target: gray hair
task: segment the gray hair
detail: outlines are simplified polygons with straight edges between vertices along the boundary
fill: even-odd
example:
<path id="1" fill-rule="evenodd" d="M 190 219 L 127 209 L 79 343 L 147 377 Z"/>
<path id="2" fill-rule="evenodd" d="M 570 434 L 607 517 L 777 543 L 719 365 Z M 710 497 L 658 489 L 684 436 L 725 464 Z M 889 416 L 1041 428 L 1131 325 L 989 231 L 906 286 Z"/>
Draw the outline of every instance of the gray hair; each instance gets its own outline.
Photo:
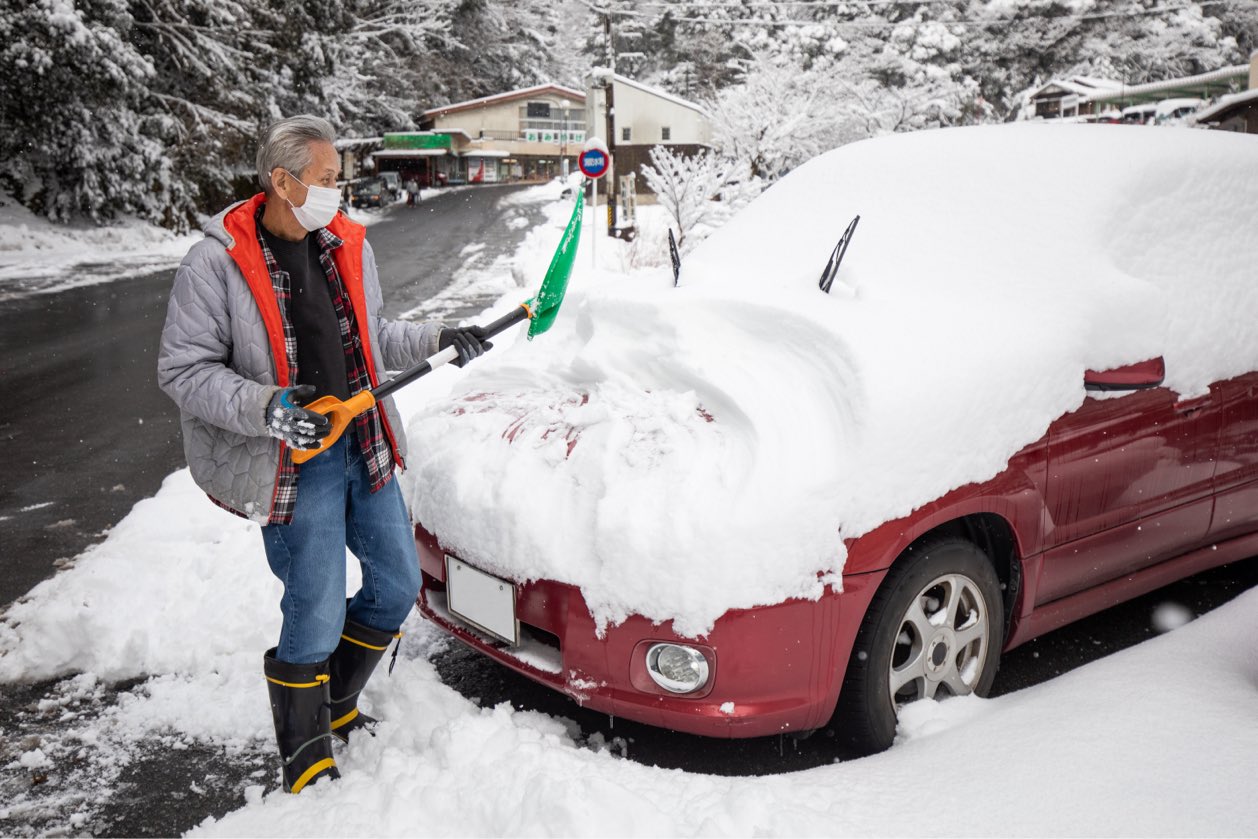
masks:
<path id="1" fill-rule="evenodd" d="M 298 115 L 274 122 L 263 133 L 256 156 L 257 175 L 262 189 L 269 194 L 273 191 L 271 172 L 276 168 L 282 168 L 297 176 L 313 162 L 313 154 L 310 147 L 311 142 L 320 141 L 334 143 L 336 136 L 332 125 L 325 119 L 311 115 Z"/>

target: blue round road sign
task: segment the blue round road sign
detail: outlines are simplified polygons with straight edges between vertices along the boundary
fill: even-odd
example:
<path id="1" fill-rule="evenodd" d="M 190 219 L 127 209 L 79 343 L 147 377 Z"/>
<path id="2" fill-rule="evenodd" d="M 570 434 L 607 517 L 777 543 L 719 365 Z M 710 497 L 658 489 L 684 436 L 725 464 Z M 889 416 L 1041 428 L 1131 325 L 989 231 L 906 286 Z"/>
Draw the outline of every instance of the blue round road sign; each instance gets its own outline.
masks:
<path id="1" fill-rule="evenodd" d="M 578 160 L 580 170 L 588 177 L 597 179 L 605 175 L 609 167 L 609 157 L 607 153 L 599 148 L 583 150 Z"/>

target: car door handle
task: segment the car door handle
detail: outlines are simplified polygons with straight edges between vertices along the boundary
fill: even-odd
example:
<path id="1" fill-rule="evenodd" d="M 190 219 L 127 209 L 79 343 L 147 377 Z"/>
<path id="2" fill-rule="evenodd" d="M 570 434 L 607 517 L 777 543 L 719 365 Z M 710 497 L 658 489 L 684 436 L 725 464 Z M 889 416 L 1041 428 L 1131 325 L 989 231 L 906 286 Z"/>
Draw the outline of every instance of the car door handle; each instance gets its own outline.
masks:
<path id="1" fill-rule="evenodd" d="M 1177 414 L 1187 416 L 1202 410 L 1210 404 L 1212 397 L 1210 394 L 1205 396 L 1184 400 L 1177 402 L 1174 407 Z"/>

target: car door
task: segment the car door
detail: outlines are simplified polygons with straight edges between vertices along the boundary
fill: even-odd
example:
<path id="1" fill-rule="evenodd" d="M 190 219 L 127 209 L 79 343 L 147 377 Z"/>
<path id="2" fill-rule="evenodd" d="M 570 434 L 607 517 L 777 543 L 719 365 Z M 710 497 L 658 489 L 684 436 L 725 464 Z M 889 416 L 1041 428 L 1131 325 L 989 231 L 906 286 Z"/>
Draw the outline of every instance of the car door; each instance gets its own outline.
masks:
<path id="1" fill-rule="evenodd" d="M 1209 539 L 1220 542 L 1258 530 L 1258 373 L 1251 373 L 1222 383 L 1218 387 L 1224 403 L 1214 484 L 1216 498 Z"/>
<path id="2" fill-rule="evenodd" d="M 1130 573 L 1204 544 L 1211 521 L 1214 460 L 1222 411 L 1219 392 L 1181 402 L 1173 392 L 1162 387 L 1120 394 L 1090 394 L 1081 407 L 1049 426 L 1047 468 L 1045 550 L 1035 602 L 1045 603 Z"/>

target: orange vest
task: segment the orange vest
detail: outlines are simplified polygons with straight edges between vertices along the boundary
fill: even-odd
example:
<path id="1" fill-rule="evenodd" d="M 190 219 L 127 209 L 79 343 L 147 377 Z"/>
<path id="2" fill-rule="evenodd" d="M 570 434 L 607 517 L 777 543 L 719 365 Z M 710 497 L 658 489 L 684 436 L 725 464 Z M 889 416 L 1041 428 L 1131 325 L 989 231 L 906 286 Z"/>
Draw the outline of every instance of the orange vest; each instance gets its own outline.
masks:
<path id="1" fill-rule="evenodd" d="M 255 220 L 258 209 L 266 200 L 265 193 L 259 193 L 231 210 L 223 219 L 224 228 L 234 243 L 227 251 L 243 274 L 261 314 L 266 330 L 276 373 L 276 384 L 281 387 L 290 387 L 290 374 L 280 309 L 258 239 Z M 369 323 L 363 281 L 362 258 L 365 228 L 338 212 L 326 229 L 343 241 L 343 245 L 332 252 L 334 263 L 350 299 L 370 381 L 373 388 L 379 384 L 371 343 L 371 330 L 363 325 Z M 385 412 L 381 410 L 380 415 L 396 464 L 403 465 L 394 435 Z"/>

